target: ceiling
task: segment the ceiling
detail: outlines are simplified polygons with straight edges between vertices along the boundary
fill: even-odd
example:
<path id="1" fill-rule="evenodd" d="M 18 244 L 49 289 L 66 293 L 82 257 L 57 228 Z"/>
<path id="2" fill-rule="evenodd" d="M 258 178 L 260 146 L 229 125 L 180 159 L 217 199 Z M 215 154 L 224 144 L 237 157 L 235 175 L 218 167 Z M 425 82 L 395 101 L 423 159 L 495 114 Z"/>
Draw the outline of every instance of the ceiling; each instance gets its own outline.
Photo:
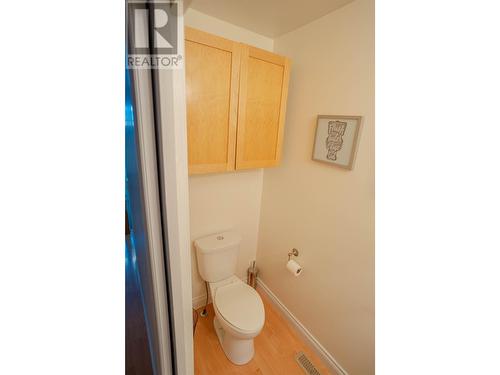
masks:
<path id="1" fill-rule="evenodd" d="M 354 0 L 238 0 L 192 0 L 184 3 L 191 3 L 188 6 L 203 13 L 250 30 L 262 35 L 273 38 L 293 30 L 327 14 Z"/>

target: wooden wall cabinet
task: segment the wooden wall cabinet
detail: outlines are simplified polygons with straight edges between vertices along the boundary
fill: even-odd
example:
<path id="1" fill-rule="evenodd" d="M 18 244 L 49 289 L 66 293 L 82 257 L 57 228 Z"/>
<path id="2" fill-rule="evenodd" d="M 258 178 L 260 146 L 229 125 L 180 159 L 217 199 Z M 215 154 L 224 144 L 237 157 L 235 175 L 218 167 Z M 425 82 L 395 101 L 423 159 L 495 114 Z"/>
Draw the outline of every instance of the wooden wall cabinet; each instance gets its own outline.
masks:
<path id="1" fill-rule="evenodd" d="M 237 121 L 240 56 L 241 49 L 238 43 L 214 36 L 197 30 L 186 28 L 185 53 L 187 109 L 188 161 L 190 174 L 220 172 L 234 170 Z"/>
<path id="2" fill-rule="evenodd" d="M 253 168 L 259 168 L 279 165 L 283 137 L 290 64 L 288 59 L 270 52 L 232 41 L 190 28 L 186 28 L 185 35 L 185 54 L 186 78 L 189 174 L 211 173 Z"/>

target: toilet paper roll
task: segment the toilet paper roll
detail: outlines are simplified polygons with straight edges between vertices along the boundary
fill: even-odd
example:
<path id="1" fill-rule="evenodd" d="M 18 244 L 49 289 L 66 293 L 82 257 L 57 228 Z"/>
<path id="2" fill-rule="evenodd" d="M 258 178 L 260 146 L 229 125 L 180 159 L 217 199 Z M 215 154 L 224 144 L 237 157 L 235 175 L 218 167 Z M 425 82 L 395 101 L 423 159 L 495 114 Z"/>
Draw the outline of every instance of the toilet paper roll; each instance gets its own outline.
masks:
<path id="1" fill-rule="evenodd" d="M 287 263 L 286 267 L 290 273 L 291 273 L 296 277 L 300 275 L 302 271 L 302 267 L 297 262 L 293 260 L 289 260 Z"/>

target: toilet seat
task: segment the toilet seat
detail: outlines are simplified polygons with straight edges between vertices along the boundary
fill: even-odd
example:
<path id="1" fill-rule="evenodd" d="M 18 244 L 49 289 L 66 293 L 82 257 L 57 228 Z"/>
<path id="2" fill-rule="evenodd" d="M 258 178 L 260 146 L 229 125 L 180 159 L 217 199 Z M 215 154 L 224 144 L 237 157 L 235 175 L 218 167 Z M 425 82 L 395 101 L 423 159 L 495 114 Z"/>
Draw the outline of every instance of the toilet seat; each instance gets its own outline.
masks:
<path id="1" fill-rule="evenodd" d="M 214 305 L 222 318 L 237 331 L 244 333 L 260 332 L 264 324 L 265 314 L 263 303 L 258 293 L 253 288 L 242 282 L 233 283 L 217 288 L 215 294 Z"/>

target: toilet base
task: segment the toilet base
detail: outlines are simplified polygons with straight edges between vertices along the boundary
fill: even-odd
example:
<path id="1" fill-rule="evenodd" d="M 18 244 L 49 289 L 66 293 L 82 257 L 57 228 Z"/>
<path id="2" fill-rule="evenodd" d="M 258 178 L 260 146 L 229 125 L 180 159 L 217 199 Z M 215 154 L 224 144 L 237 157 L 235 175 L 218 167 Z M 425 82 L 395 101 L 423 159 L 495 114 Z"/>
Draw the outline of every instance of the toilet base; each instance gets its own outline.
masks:
<path id="1" fill-rule="evenodd" d="M 219 321 L 217 317 L 214 317 L 214 327 L 220 343 L 223 350 L 227 358 L 233 363 L 237 365 L 243 365 L 249 362 L 253 358 L 254 354 L 254 342 L 253 338 L 247 339 L 243 339 L 237 338 L 225 332 Z"/>

